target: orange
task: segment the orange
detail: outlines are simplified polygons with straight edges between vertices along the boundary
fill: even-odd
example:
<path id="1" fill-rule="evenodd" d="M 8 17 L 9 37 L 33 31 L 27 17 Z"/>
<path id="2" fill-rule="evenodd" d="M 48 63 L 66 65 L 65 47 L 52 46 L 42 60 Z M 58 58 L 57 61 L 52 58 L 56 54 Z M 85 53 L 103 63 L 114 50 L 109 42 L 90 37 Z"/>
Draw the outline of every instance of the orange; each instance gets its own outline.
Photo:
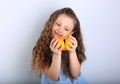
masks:
<path id="1" fill-rule="evenodd" d="M 68 46 L 68 48 L 71 48 L 69 44 L 68 43 L 68 42 L 72 43 L 73 42 L 69 41 L 69 36 L 66 36 L 64 40 L 63 37 L 59 36 L 58 38 L 60 42 L 60 44 L 59 48 L 61 48 L 63 45 L 63 49 L 61 50 L 66 51 Z"/>
<path id="2" fill-rule="evenodd" d="M 72 44 L 70 43 L 73 43 L 69 40 L 69 36 L 66 36 L 65 43 L 66 50 L 68 46 L 68 48 L 72 48 L 71 47 L 68 43 Z"/>

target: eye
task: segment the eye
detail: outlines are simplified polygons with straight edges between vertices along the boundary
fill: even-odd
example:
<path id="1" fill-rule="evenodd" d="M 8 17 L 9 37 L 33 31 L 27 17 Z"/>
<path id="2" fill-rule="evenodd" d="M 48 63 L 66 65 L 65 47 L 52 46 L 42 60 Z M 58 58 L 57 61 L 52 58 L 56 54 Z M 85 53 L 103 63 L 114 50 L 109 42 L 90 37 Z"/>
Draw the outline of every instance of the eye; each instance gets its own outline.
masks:
<path id="1" fill-rule="evenodd" d="M 65 28 L 66 31 L 68 31 L 70 30 Z"/>
<path id="2" fill-rule="evenodd" d="M 62 26 L 60 24 L 56 22 L 57 27 L 58 26 Z"/>

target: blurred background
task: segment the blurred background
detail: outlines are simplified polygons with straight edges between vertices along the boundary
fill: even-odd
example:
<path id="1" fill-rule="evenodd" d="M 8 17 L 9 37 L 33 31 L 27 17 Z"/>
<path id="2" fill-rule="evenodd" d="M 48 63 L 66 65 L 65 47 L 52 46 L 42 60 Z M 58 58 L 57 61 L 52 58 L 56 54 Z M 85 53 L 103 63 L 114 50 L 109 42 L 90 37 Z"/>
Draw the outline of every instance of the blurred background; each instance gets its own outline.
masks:
<path id="1" fill-rule="evenodd" d="M 86 79 L 89 83 L 90 84 L 95 84 L 99 83 L 104 84 L 112 84 L 112 83 L 116 84 L 120 84 L 120 65 L 119 67 L 120 61 L 120 8 L 120 0 L 50 0 L 0 0 L 0 84 L 15 84 L 22 83 L 27 84 L 25 83 L 34 84 L 40 84 L 40 80 L 38 76 L 34 73 L 31 73 L 31 65 L 32 49 L 34 46 L 40 35 L 41 31 L 43 28 L 45 23 L 51 14 L 52 13 L 56 10 L 60 8 L 67 7 L 71 7 L 75 12 L 79 19 L 81 24 L 81 28 L 84 40 L 86 51 L 87 60 L 83 63 L 81 72 Z"/>

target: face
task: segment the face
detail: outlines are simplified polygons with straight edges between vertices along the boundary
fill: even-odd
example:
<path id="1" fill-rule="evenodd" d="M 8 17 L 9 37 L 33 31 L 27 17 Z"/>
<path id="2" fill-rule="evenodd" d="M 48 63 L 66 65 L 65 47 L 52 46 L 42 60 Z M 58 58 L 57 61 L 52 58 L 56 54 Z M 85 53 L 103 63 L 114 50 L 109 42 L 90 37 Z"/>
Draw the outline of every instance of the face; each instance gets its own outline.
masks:
<path id="1" fill-rule="evenodd" d="M 65 38 L 65 36 L 72 35 L 73 32 L 72 31 L 74 27 L 74 19 L 73 19 L 70 17 L 64 14 L 61 14 L 61 16 L 60 14 L 56 20 L 53 25 L 52 32 L 54 37 L 63 36 L 61 37 Z"/>

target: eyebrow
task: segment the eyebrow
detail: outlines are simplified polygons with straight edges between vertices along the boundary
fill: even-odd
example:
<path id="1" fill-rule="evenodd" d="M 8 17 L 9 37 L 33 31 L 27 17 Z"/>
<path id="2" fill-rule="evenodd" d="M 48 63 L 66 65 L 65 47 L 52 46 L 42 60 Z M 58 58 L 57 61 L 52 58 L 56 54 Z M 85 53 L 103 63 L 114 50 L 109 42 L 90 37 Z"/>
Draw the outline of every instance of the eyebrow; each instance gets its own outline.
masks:
<path id="1" fill-rule="evenodd" d="M 71 27 L 67 26 L 63 27 L 66 28 L 70 30 L 73 29 Z M 61 21 L 59 20 L 54 21 L 57 22 L 61 24 Z"/>
<path id="2" fill-rule="evenodd" d="M 65 28 L 70 29 L 72 29 L 70 27 L 66 26 L 65 27 Z"/>
<path id="3" fill-rule="evenodd" d="M 58 20 L 54 21 L 57 22 L 61 23 L 62 22 Z"/>

